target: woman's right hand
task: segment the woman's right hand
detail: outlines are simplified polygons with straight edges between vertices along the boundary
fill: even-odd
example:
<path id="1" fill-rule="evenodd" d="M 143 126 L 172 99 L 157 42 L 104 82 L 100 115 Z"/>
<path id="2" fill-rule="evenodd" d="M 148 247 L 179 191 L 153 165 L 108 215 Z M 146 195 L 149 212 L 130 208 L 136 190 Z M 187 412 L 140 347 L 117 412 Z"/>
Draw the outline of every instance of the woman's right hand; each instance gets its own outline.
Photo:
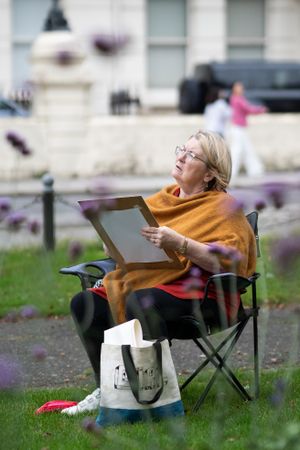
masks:
<path id="1" fill-rule="evenodd" d="M 170 249 L 176 251 L 182 244 L 184 240 L 184 236 L 178 233 L 174 230 L 170 228 L 165 226 L 159 227 L 145 227 L 141 229 L 141 233 L 148 241 L 152 242 L 155 246 L 159 248 Z"/>

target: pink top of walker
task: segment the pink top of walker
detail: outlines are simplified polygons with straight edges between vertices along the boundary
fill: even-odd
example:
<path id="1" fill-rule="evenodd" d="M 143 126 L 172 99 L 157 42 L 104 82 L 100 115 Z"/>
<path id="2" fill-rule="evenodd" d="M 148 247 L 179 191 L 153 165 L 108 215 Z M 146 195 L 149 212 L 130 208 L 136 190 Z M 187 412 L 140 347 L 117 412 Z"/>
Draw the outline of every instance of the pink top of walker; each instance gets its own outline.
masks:
<path id="1" fill-rule="evenodd" d="M 260 106 L 249 103 L 245 97 L 241 95 L 232 95 L 230 99 L 230 103 L 232 110 L 231 122 L 235 125 L 245 127 L 247 126 L 247 116 L 250 114 L 260 114 L 265 112 L 268 110 L 264 106 Z"/>

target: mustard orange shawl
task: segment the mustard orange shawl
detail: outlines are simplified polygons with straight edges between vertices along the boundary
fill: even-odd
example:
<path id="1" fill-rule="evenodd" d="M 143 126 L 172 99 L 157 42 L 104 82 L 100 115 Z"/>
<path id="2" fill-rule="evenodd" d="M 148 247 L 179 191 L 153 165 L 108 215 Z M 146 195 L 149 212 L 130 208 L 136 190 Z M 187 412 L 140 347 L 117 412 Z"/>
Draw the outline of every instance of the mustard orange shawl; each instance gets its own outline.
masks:
<path id="1" fill-rule="evenodd" d="M 237 275 L 248 276 L 255 271 L 256 257 L 256 247 L 254 234 L 242 210 L 236 208 L 236 200 L 227 193 L 216 191 L 203 192 L 187 198 L 180 198 L 174 195 L 178 185 L 170 185 L 145 200 L 160 226 L 167 226 L 187 237 L 202 243 L 216 243 L 220 245 L 237 249 L 243 256 L 236 269 Z M 125 272 L 119 268 L 105 276 L 103 281 L 115 321 L 120 322 L 125 321 L 124 308 L 126 295 L 135 290 L 153 287 L 159 284 L 165 284 L 176 280 L 188 272 L 192 264 L 186 257 L 180 256 L 184 267 L 177 269 L 139 269 Z M 225 267 L 229 263 L 224 260 L 220 260 L 221 264 L 225 270 L 232 270 L 232 267 Z"/>

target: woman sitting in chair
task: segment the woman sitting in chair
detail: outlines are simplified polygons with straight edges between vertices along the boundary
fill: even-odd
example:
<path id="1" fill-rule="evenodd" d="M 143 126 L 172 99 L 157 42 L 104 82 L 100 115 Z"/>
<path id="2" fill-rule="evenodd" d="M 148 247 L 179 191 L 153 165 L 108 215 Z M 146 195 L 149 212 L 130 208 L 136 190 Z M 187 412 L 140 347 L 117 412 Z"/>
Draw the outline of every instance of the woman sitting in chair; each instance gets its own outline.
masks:
<path id="1" fill-rule="evenodd" d="M 249 276 L 255 271 L 256 259 L 256 246 L 253 232 L 236 200 L 226 192 L 231 176 L 231 157 L 223 138 L 211 132 L 199 131 L 188 139 L 185 145 L 175 147 L 176 160 L 171 173 L 177 183 L 166 187 L 145 200 L 160 226 L 143 228 L 140 233 L 157 247 L 176 251 L 182 264 L 180 269 L 142 269 L 125 272 L 118 268 L 105 276 L 103 280 L 103 287 L 90 289 L 76 294 L 71 303 L 71 312 L 81 339 L 90 360 L 94 372 L 97 385 L 96 390 L 75 406 L 61 411 L 70 415 L 98 409 L 100 402 L 100 352 L 105 330 L 123 321 L 138 318 L 141 323 L 145 339 L 155 339 L 163 336 L 169 338 L 168 325 L 175 323 L 183 316 L 201 316 L 207 326 L 221 326 L 225 318 L 228 324 L 234 323 L 237 319 L 240 303 L 239 295 L 226 294 L 219 296 L 212 288 L 205 297 L 204 289 L 207 279 L 214 273 L 233 271 L 242 276 Z"/>

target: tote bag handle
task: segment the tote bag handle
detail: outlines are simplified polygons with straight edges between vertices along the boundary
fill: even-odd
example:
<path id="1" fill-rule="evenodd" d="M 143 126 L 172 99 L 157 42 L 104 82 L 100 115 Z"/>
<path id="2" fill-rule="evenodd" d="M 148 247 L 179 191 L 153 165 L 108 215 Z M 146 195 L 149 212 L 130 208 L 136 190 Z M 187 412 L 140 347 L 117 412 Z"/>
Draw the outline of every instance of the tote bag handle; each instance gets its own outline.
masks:
<path id="1" fill-rule="evenodd" d="M 154 396 L 151 400 L 140 400 L 139 395 L 139 380 L 137 371 L 135 367 L 130 348 L 130 345 L 122 345 L 122 355 L 127 376 L 129 384 L 131 388 L 133 394 L 137 402 L 143 405 L 147 405 L 152 404 L 158 401 L 163 391 L 163 386 L 162 363 L 162 352 L 161 343 L 158 341 L 153 344 L 156 354 L 158 369 L 159 377 L 161 386 Z"/>

